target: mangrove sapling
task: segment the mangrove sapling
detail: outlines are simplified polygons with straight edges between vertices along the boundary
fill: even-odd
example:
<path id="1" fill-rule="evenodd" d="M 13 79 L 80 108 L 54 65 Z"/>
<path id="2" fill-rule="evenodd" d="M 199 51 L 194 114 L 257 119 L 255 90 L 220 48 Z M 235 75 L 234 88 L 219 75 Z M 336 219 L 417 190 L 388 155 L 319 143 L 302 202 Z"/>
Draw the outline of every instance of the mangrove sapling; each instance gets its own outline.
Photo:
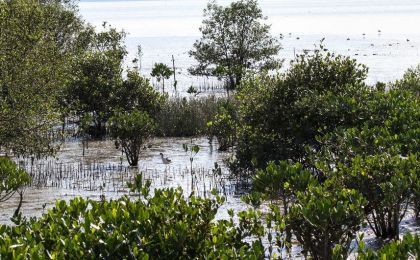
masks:
<path id="1" fill-rule="evenodd" d="M 187 144 L 183 144 L 183 149 L 184 147 L 185 152 L 189 152 L 189 156 L 190 166 L 191 174 L 194 174 L 192 166 L 195 156 L 197 155 L 200 149 L 200 147 L 198 145 L 192 144 L 192 140 L 191 142 L 191 146 L 190 146 Z"/>
<path id="2" fill-rule="evenodd" d="M 18 167 L 10 158 L 6 157 L 0 157 L 0 203 L 4 202 L 9 199 L 17 192 L 19 195 L 19 202 L 18 206 L 13 215 L 13 219 L 19 220 L 21 215 L 20 211 L 23 201 L 23 197 L 25 190 L 25 185 L 30 184 L 31 180 L 30 176 L 28 175 L 26 171 Z"/>
<path id="3" fill-rule="evenodd" d="M 314 259 L 346 259 L 348 255 L 351 243 L 360 227 L 365 216 L 364 211 L 364 207 L 367 202 L 360 193 L 355 190 L 337 188 L 335 184 L 324 186 L 310 186 L 307 191 L 298 193 L 297 199 L 286 218 L 286 225 L 290 226 L 296 238 L 302 246 L 304 255 L 308 254 Z"/>
<path id="4" fill-rule="evenodd" d="M 284 214 L 278 206 L 271 203 L 267 206 L 269 210 L 263 213 L 259 212 L 258 209 L 262 204 L 263 201 L 267 199 L 267 195 L 263 193 L 257 192 L 252 192 L 248 194 L 241 197 L 242 201 L 252 206 L 254 212 L 256 212 L 264 219 L 263 223 L 265 224 L 265 237 L 268 242 L 268 251 L 270 259 L 282 259 L 282 253 L 284 248 L 289 254 L 289 257 L 291 257 L 290 252 L 291 246 L 291 242 L 289 237 L 288 239 L 288 229 L 286 225 L 285 220 Z M 274 247 L 278 248 L 275 252 Z"/>
<path id="5" fill-rule="evenodd" d="M 218 151 L 226 151 L 230 147 L 234 146 L 236 140 L 237 126 L 238 122 L 236 106 L 229 100 L 228 100 L 220 106 L 216 115 L 207 124 L 207 134 L 210 141 L 214 136 L 218 139 L 219 146 Z"/>
<path id="6" fill-rule="evenodd" d="M 193 169 L 193 162 L 195 157 L 198 153 L 200 151 L 200 147 L 192 142 L 192 139 L 191 141 L 191 145 L 185 144 L 183 144 L 183 149 L 184 147 L 185 152 L 189 153 L 190 169 L 190 173 L 192 177 L 191 180 L 191 188 L 193 191 L 193 185 L 195 172 Z"/>
<path id="7" fill-rule="evenodd" d="M 135 58 L 132 60 L 133 66 L 133 68 L 139 72 L 141 71 L 142 67 L 142 60 L 144 53 L 143 54 L 143 49 L 140 43 L 137 47 L 137 50 Z"/>
<path id="8" fill-rule="evenodd" d="M 172 74 L 174 73 L 168 66 L 163 63 L 155 63 L 151 73 L 151 76 L 156 78 L 158 82 L 162 81 L 163 90 L 163 94 L 165 91 L 165 79 L 169 79 Z"/>
<path id="9" fill-rule="evenodd" d="M 129 112 L 117 112 L 109 119 L 109 129 L 111 137 L 116 140 L 116 147 L 121 149 L 125 154 L 130 166 L 138 166 L 139 157 L 141 150 L 145 148 L 144 144 L 149 138 L 153 136 L 156 126 L 154 120 L 150 117 L 148 113 L 136 110 Z"/>
<path id="10" fill-rule="evenodd" d="M 367 204 L 365 209 L 367 216 L 367 222 L 377 237 L 394 239 L 398 239 L 399 235 L 399 224 L 406 214 L 411 198 L 411 189 L 413 185 L 410 175 L 413 169 L 417 169 L 420 162 L 416 156 L 411 155 L 406 158 L 398 156 L 391 156 L 387 154 L 379 154 L 370 156 L 354 158 L 350 167 L 339 164 L 338 167 L 339 176 L 347 188 L 358 190 L 367 200 Z"/>
<path id="11" fill-rule="evenodd" d="M 178 81 L 176 79 L 176 74 L 175 59 L 173 54 L 172 57 L 172 71 L 174 83 L 173 84 L 175 92 L 176 93 L 177 93 L 177 89 Z"/>
<path id="12" fill-rule="evenodd" d="M 198 88 L 196 88 L 192 85 L 187 89 L 187 93 L 191 95 L 191 96 L 195 96 L 199 93 L 197 89 Z"/>
<path id="13" fill-rule="evenodd" d="M 269 162 L 267 166 L 264 170 L 258 170 L 253 178 L 253 190 L 266 194 L 271 201 L 280 200 L 284 215 L 288 215 L 290 206 L 296 199 L 297 192 L 304 192 L 308 187 L 317 185 L 317 181 L 313 178 L 311 173 L 304 169 L 300 163 L 292 164 L 286 161 L 280 161 L 279 163 Z M 291 244 L 291 232 L 290 227 L 286 226 L 285 230 L 286 232 L 286 241 Z"/>

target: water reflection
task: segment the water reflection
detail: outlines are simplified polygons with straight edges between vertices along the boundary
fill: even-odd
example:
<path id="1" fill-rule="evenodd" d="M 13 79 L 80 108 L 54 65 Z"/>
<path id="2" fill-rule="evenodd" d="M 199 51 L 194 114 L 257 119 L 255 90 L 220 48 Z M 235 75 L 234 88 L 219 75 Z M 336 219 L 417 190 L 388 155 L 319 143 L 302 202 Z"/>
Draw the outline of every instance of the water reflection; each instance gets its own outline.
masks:
<path id="1" fill-rule="evenodd" d="M 33 185 L 26 190 L 22 211 L 25 216 L 39 216 L 58 199 L 68 200 L 76 196 L 81 196 L 98 200 L 104 195 L 110 199 L 119 197 L 129 193 L 126 183 L 132 181 L 136 174 L 143 173 L 143 178 L 152 180 L 152 188 L 181 187 L 187 196 L 192 192 L 199 196 L 208 197 L 213 189 L 227 198 L 226 204 L 219 213 L 218 217 L 225 217 L 227 208 L 233 208 L 239 210 L 244 207 L 239 198 L 244 191 L 244 187 L 238 186 L 238 182 L 230 177 L 223 160 L 232 154 L 224 152 L 222 153 L 217 150 L 218 145 L 216 141 L 210 143 L 207 138 L 157 138 L 150 143 L 151 147 L 142 151 L 139 168 L 130 168 L 123 153 L 115 148 L 114 142 L 109 140 L 88 142 L 83 157 L 83 145 L 81 141 L 72 141 L 64 143 L 62 148 L 55 158 L 31 161 L 30 159 L 19 160 L 20 165 L 25 165 L 28 172 L 32 175 Z M 16 207 L 18 198 L 16 197 L 0 205 L 0 222 L 9 223 L 9 219 Z M 194 158 L 192 166 L 193 175 L 190 166 L 190 153 L 184 150 L 183 144 L 194 144 L 199 146 L 200 150 Z M 160 152 L 171 160 L 171 164 L 164 164 L 161 159 Z M 221 172 L 213 171 L 216 162 L 220 168 Z"/>

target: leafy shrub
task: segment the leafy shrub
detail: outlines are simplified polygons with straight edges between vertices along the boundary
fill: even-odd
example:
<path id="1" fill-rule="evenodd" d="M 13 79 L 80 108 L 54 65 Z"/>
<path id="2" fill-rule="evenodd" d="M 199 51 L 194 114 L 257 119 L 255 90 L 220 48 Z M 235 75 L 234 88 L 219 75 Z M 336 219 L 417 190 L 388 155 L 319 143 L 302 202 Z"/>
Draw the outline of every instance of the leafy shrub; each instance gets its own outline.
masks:
<path id="1" fill-rule="evenodd" d="M 367 199 L 366 213 L 369 214 L 367 220 L 369 225 L 377 237 L 388 238 L 398 238 L 399 232 L 399 224 L 405 215 L 411 196 L 412 179 L 410 177 L 414 169 L 419 168 L 419 159 L 415 156 L 410 156 L 406 159 L 399 156 L 392 156 L 385 154 L 363 157 L 365 158 L 357 157 L 353 160 L 351 167 L 343 167 L 339 165 L 340 171 L 346 187 L 357 190 Z"/>
<path id="2" fill-rule="evenodd" d="M 210 140 L 214 137 L 216 137 L 218 141 L 219 145 L 219 151 L 226 151 L 230 147 L 234 146 L 236 140 L 237 122 L 237 113 L 235 105 L 229 101 L 228 101 L 220 106 L 217 113 L 212 120 L 207 123 L 207 134 Z"/>
<path id="3" fill-rule="evenodd" d="M 109 119 L 109 130 L 111 137 L 116 140 L 116 147 L 120 149 L 125 153 L 130 166 L 137 166 L 140 153 L 143 148 L 146 141 L 153 135 L 156 128 L 155 121 L 150 117 L 148 113 L 135 110 L 131 112 L 117 112 Z"/>
<path id="4" fill-rule="evenodd" d="M 312 186 L 305 192 L 299 192 L 297 201 L 291 208 L 290 212 L 286 220 L 286 224 L 290 226 L 296 238 L 302 246 L 304 255 L 308 254 L 315 259 L 332 259 L 334 257 L 346 258 L 348 253 L 351 241 L 354 239 L 356 231 L 358 231 L 364 217 L 364 208 L 366 201 L 361 194 L 355 190 L 343 189 L 339 190 L 321 186 Z"/>
<path id="5" fill-rule="evenodd" d="M 420 97 L 420 64 L 416 66 L 416 67 L 408 69 L 403 76 L 402 79 L 396 81 L 393 86 L 394 88 L 403 89 L 411 91 L 419 97 Z"/>
<path id="6" fill-rule="evenodd" d="M 369 115 L 369 120 L 364 121 L 362 125 L 350 128 L 340 128 L 317 139 L 321 145 L 321 149 L 317 152 L 317 160 L 326 160 L 328 165 L 337 165 L 338 162 L 348 165 L 350 165 L 353 158 L 357 156 L 365 156 L 386 153 L 405 156 L 410 153 L 415 153 L 420 150 L 420 102 L 414 95 L 409 92 L 400 90 L 379 90 L 371 93 L 370 98 L 365 101 L 363 105 L 365 110 Z"/>
<path id="7" fill-rule="evenodd" d="M 361 113 L 360 108 L 371 91 L 363 82 L 366 76 L 367 71 L 366 67 L 347 57 L 337 56 L 318 50 L 311 54 L 306 53 L 296 58 L 291 64 L 291 68 L 284 73 L 276 76 L 263 75 L 254 77 L 244 81 L 237 96 L 239 103 L 239 122 L 238 141 L 236 157 L 244 169 L 265 167 L 266 163 L 271 160 L 285 160 L 304 161 L 307 155 L 306 145 L 316 150 L 319 145 L 315 137 L 332 131 L 337 127 L 342 126 L 350 127 L 359 124 L 369 117 L 360 117 Z"/>
<path id="8" fill-rule="evenodd" d="M 366 250 L 363 240 L 359 244 L 359 250 L 358 254 L 357 259 L 364 260 L 394 259 L 420 259 L 420 237 L 417 235 L 414 236 L 409 233 L 407 233 L 402 240 L 397 240 L 390 243 L 384 246 L 378 251 L 374 251 L 371 249 Z"/>
<path id="9" fill-rule="evenodd" d="M 55 207 L 38 219 L 33 218 L 16 226 L 11 227 L 0 224 L 0 257 L 8 259 L 38 259 L 49 258 L 82 259 L 112 258 L 117 259 L 173 259 L 232 258 L 261 259 L 264 255 L 262 240 L 264 233 L 260 213 L 251 210 L 242 212 L 238 214 L 239 223 L 235 224 L 233 211 L 229 211 L 230 219 L 215 221 L 215 214 L 225 199 L 217 196 L 212 199 L 207 199 L 191 196 L 187 200 L 181 189 L 157 189 L 150 195 L 150 182 L 143 183 L 141 176 L 136 178 L 136 182 L 131 186 L 132 190 L 140 193 L 141 197 L 136 199 L 125 196 L 117 200 L 105 201 L 97 201 L 75 198 L 69 202 L 57 201 Z"/>
<path id="10" fill-rule="evenodd" d="M 265 170 L 258 170 L 256 174 L 253 178 L 253 189 L 266 195 L 271 199 L 277 200 L 281 200 L 283 215 L 288 215 L 290 205 L 294 203 L 298 192 L 304 192 L 309 186 L 318 184 L 310 172 L 304 169 L 300 163 L 292 164 L 286 161 L 280 161 L 279 163 L 269 162 Z M 286 236 L 285 240 L 287 243 L 291 243 L 292 234 L 291 233 L 290 226 L 285 226 L 285 230 Z"/>
<path id="11" fill-rule="evenodd" d="M 3 202 L 7 200 L 20 188 L 30 182 L 30 176 L 22 169 L 18 168 L 16 164 L 10 159 L 6 157 L 0 157 L 0 202 Z"/>
<path id="12" fill-rule="evenodd" d="M 284 215 L 288 213 L 289 206 L 294 200 L 298 192 L 303 192 L 311 185 L 316 185 L 317 182 L 309 171 L 304 169 L 300 163 L 292 164 L 286 161 L 280 161 L 279 163 L 269 162 L 265 170 L 258 170 L 253 178 L 253 189 L 256 191 L 261 192 L 267 195 L 272 199 L 280 199 L 282 203 Z"/>
<path id="13" fill-rule="evenodd" d="M 148 79 L 140 75 L 138 71 L 130 68 L 127 72 L 127 78 L 119 85 L 115 91 L 114 104 L 114 110 L 119 109 L 125 111 L 129 111 L 138 110 L 146 112 L 153 118 L 154 118 L 159 114 L 166 99 L 164 95 L 162 95 L 153 87 Z"/>

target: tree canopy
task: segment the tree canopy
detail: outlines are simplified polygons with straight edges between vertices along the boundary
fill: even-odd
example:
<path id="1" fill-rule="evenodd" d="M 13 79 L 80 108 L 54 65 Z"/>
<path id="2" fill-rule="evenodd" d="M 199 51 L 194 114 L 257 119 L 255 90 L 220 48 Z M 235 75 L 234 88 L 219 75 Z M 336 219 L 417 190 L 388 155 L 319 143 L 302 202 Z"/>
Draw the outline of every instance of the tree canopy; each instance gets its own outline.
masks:
<path id="1" fill-rule="evenodd" d="M 124 57 L 127 53 L 124 44 L 125 33 L 122 31 L 118 31 L 104 23 L 103 26 L 103 31 L 97 32 L 93 28 L 89 28 L 86 32 L 86 36 L 88 44 L 87 47 L 75 63 L 72 69 L 72 77 L 70 77 L 65 96 L 64 106 L 69 107 L 72 113 L 82 118 L 84 131 L 94 137 L 101 137 L 105 135 L 106 131 L 106 123 L 111 115 L 115 101 L 116 91 L 122 83 L 122 65 Z"/>
<path id="2" fill-rule="evenodd" d="M 56 100 L 66 83 L 69 74 L 69 68 L 74 56 L 77 52 L 81 38 L 80 33 L 83 28 L 83 23 L 77 14 L 73 5 L 67 2 L 51 1 L 15 0 L 17 1 L 0 1 L 0 146 L 4 149 L 12 151 L 16 154 L 27 155 L 41 155 L 53 153 L 55 149 L 50 131 L 57 124 L 59 116 Z"/>
<path id="3" fill-rule="evenodd" d="M 333 131 L 337 127 L 358 124 L 368 118 L 369 116 L 359 107 L 370 93 L 370 88 L 363 83 L 367 73 L 366 67 L 347 57 L 331 54 L 318 50 L 313 53 L 306 53 L 299 56 L 291 63 L 291 67 L 284 74 L 274 75 L 263 75 L 248 79 L 243 84 L 237 96 L 239 103 L 239 121 L 238 142 L 236 154 L 237 159 L 247 168 L 263 168 L 269 160 L 286 160 L 303 161 L 307 155 L 306 146 L 317 149 L 318 143 L 315 136 Z"/>
<path id="4" fill-rule="evenodd" d="M 279 67 L 280 63 L 276 56 L 281 48 L 277 38 L 272 37 L 269 33 L 270 26 L 263 23 L 265 19 L 260 8 L 256 0 L 241 0 L 232 3 L 226 7 L 218 5 L 215 1 L 210 2 L 204 12 L 204 19 L 200 30 L 203 36 L 193 44 L 193 48 L 190 52 L 190 56 L 194 57 L 199 64 L 190 68 L 191 73 L 197 75 L 215 76 L 226 79 L 228 83 L 228 89 L 233 89 L 240 84 L 244 74 L 247 70 L 265 69 L 271 69 Z"/>

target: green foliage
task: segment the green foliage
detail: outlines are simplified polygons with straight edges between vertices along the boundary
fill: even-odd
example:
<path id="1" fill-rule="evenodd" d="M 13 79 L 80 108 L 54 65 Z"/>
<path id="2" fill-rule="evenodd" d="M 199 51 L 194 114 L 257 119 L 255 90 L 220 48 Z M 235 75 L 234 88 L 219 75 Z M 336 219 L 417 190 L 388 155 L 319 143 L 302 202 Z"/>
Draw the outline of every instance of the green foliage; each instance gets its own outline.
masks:
<path id="1" fill-rule="evenodd" d="M 30 182 L 30 176 L 22 169 L 18 168 L 16 164 L 10 159 L 6 157 L 0 157 L 0 202 L 3 202 L 9 199 L 19 189 Z"/>
<path id="2" fill-rule="evenodd" d="M 140 182 L 136 189 L 141 191 L 142 198 L 135 200 L 126 196 L 117 200 L 105 201 L 95 201 L 78 198 L 74 199 L 69 202 L 58 201 L 54 208 L 50 210 L 39 219 L 34 218 L 17 226 L 11 227 L 0 225 L 0 256 L 9 259 L 41 259 L 45 258 L 88 259 L 108 258 L 129 259 L 237 259 L 261 259 L 264 255 L 264 249 L 261 240 L 264 234 L 264 228 L 261 223 L 261 213 L 250 210 L 238 213 L 238 223 L 235 225 L 233 211 L 227 220 L 215 220 L 216 211 L 225 200 L 217 196 L 212 199 L 205 199 L 193 196 L 186 199 L 181 189 L 173 189 L 155 190 L 151 197 L 148 187 L 142 187 Z"/>
<path id="3" fill-rule="evenodd" d="M 420 97 L 420 64 L 416 66 L 418 67 L 411 68 L 406 71 L 402 78 L 403 79 L 398 80 L 395 82 L 393 87 L 399 89 L 409 90 L 410 91 L 419 97 Z"/>
<path id="4" fill-rule="evenodd" d="M 183 146 L 184 151 L 187 153 L 189 153 L 190 167 L 190 173 L 193 174 L 196 172 L 193 169 L 193 162 L 195 157 L 198 153 L 200 151 L 200 147 L 197 145 L 192 143 L 194 142 L 191 139 L 191 145 L 187 144 L 184 143 Z"/>
<path id="5" fill-rule="evenodd" d="M 289 214 L 290 205 L 294 203 L 298 192 L 303 192 L 310 186 L 315 186 L 319 183 L 312 177 L 312 173 L 304 169 L 300 163 L 292 164 L 286 161 L 280 161 L 279 163 L 269 162 L 265 170 L 258 170 L 252 178 L 253 182 L 253 190 L 263 194 L 272 200 L 280 201 L 282 206 L 282 214 L 286 216 Z M 286 235 L 284 239 L 284 243 L 291 244 L 292 235 L 291 231 L 291 227 L 288 225 L 284 227 Z M 249 201 L 255 203 L 256 199 L 254 194 Z"/>
<path id="6" fill-rule="evenodd" d="M 92 28 L 86 31 L 88 44 L 86 50 L 78 57 L 73 67 L 73 73 L 69 81 L 63 103 L 64 106 L 69 106 L 71 111 L 82 118 L 91 120 L 82 131 L 90 135 L 95 138 L 102 137 L 106 134 L 106 123 L 110 116 L 114 107 L 116 93 L 119 87 L 122 83 L 122 64 L 124 56 L 126 52 L 123 42 L 125 38 L 125 33 L 108 26 L 104 23 L 102 32 L 97 32 Z"/>
<path id="7" fill-rule="evenodd" d="M 165 85 L 164 84 L 165 79 L 169 79 L 170 77 L 174 72 L 166 65 L 162 63 L 155 63 L 153 68 L 151 74 L 152 77 L 156 77 L 158 82 L 160 82 L 162 79 L 163 87 L 163 92 L 165 92 L 164 89 Z"/>
<path id="8" fill-rule="evenodd" d="M 225 78 L 228 82 L 228 90 L 234 88 L 239 85 L 244 74 L 248 70 L 278 68 L 280 63 L 274 56 L 279 52 L 280 46 L 277 39 L 270 36 L 269 32 L 270 26 L 262 23 L 264 17 L 260 8 L 256 0 L 241 0 L 232 2 L 229 6 L 224 7 L 216 4 L 215 0 L 209 3 L 204 11 L 204 19 L 200 30 L 202 34 L 202 38 L 194 43 L 193 48 L 190 52 L 190 56 L 194 57 L 199 62 L 197 66 L 190 68 L 191 73 L 197 75 L 216 76 L 220 78 Z"/>
<path id="9" fill-rule="evenodd" d="M 70 72 L 69 68 L 73 58 L 77 53 L 83 27 L 83 22 L 79 17 L 74 6 L 67 1 L 49 1 L 18 0 L 14 1 L 0 1 L 0 139 L 0 145 L 4 149 L 12 150 L 15 154 L 40 156 L 53 154 L 58 147 L 51 133 L 53 127 L 59 124 L 59 115 L 56 102 L 65 85 Z"/>
<path id="10" fill-rule="evenodd" d="M 361 125 L 356 127 L 348 128 L 341 128 L 316 139 L 320 142 L 322 148 L 318 152 L 318 158 L 322 157 L 322 160 L 326 160 L 330 165 L 339 162 L 349 165 L 355 156 L 362 156 L 386 153 L 405 156 L 410 153 L 414 153 L 420 150 L 420 105 L 419 101 L 414 95 L 407 91 L 395 90 L 384 91 L 384 90 L 373 91 L 369 99 L 363 103 L 364 109 L 370 118 Z"/>
<path id="11" fill-rule="evenodd" d="M 420 237 L 417 235 L 414 236 L 409 233 L 407 233 L 402 240 L 393 241 L 390 243 L 384 246 L 378 251 L 374 251 L 371 249 L 366 249 L 362 240 L 359 244 L 359 250 L 358 254 L 357 259 L 363 260 L 398 259 L 420 259 Z"/>
<path id="12" fill-rule="evenodd" d="M 290 205 L 295 199 L 298 192 L 304 192 L 310 185 L 315 186 L 317 182 L 309 171 L 304 169 L 300 163 L 292 164 L 286 161 L 280 161 L 279 163 L 269 162 L 265 170 L 258 170 L 253 178 L 253 189 L 268 195 L 272 199 L 279 199 L 282 201 L 284 214 L 287 214 Z"/>
<path id="13" fill-rule="evenodd" d="M 217 112 L 219 107 L 226 101 L 221 98 L 217 98 L 213 95 L 208 97 L 196 98 L 171 98 L 166 101 L 157 117 L 158 127 L 157 136 L 174 137 L 190 137 L 202 135 L 205 135 L 207 130 L 207 122 L 211 121 Z"/>
<path id="14" fill-rule="evenodd" d="M 193 94 L 197 94 L 198 92 L 198 91 L 195 87 L 191 85 L 187 90 L 187 93 L 191 95 Z"/>
<path id="15" fill-rule="evenodd" d="M 283 160 L 304 161 L 308 155 L 306 146 L 311 150 L 317 150 L 320 146 L 315 136 L 332 131 L 336 128 L 342 126 L 349 127 L 360 124 L 370 118 L 360 107 L 365 101 L 371 91 L 363 82 L 366 76 L 367 70 L 365 66 L 359 64 L 353 59 L 316 50 L 314 53 L 306 53 L 297 57 L 285 73 L 275 76 L 263 75 L 250 78 L 244 82 L 237 96 L 239 103 L 239 119 L 238 142 L 236 156 L 242 169 L 263 168 L 269 160 Z"/>
<path id="16" fill-rule="evenodd" d="M 217 113 L 212 120 L 207 123 L 207 134 L 210 140 L 214 137 L 216 137 L 218 141 L 220 151 L 226 151 L 230 147 L 234 146 L 236 138 L 237 121 L 237 117 L 236 113 L 237 113 L 235 105 L 228 100 L 228 101 L 220 106 Z"/>
<path id="17" fill-rule="evenodd" d="M 358 231 L 364 217 L 364 212 L 363 208 L 366 202 L 362 195 L 355 190 L 345 189 L 335 189 L 331 187 L 319 186 L 310 186 L 306 192 L 299 192 L 297 201 L 291 208 L 290 213 L 287 217 L 286 224 L 290 226 L 296 238 L 302 246 L 304 255 L 309 254 L 314 259 L 346 259 L 351 242 L 355 236 L 356 231 Z"/>
<path id="18" fill-rule="evenodd" d="M 153 88 L 148 79 L 140 75 L 137 70 L 129 69 L 127 72 L 127 78 L 121 83 L 116 90 L 114 103 L 115 109 L 120 109 L 124 111 L 129 111 L 138 110 L 143 111 L 148 113 L 151 117 L 156 118 L 161 111 L 162 107 L 166 101 L 166 98 Z"/>
<path id="19" fill-rule="evenodd" d="M 145 149 L 144 144 L 154 133 L 156 126 L 155 121 L 150 117 L 148 113 L 142 111 L 134 110 L 130 112 L 115 112 L 109 121 L 109 130 L 111 137 L 115 139 L 117 148 L 121 147 L 122 151 L 126 154 L 127 159 L 130 166 L 137 166 L 141 150 Z"/>
<path id="20" fill-rule="evenodd" d="M 377 237 L 388 238 L 398 238 L 399 234 L 399 224 L 405 215 L 411 197 L 412 177 L 419 175 L 420 163 L 418 156 L 411 155 L 407 158 L 402 158 L 399 156 L 391 156 L 387 154 L 382 154 L 363 157 L 356 157 L 349 168 L 342 165 L 338 165 L 340 177 L 346 187 L 357 190 L 367 199 L 368 203 L 365 209 L 368 215 L 367 220 L 371 228 Z"/>

